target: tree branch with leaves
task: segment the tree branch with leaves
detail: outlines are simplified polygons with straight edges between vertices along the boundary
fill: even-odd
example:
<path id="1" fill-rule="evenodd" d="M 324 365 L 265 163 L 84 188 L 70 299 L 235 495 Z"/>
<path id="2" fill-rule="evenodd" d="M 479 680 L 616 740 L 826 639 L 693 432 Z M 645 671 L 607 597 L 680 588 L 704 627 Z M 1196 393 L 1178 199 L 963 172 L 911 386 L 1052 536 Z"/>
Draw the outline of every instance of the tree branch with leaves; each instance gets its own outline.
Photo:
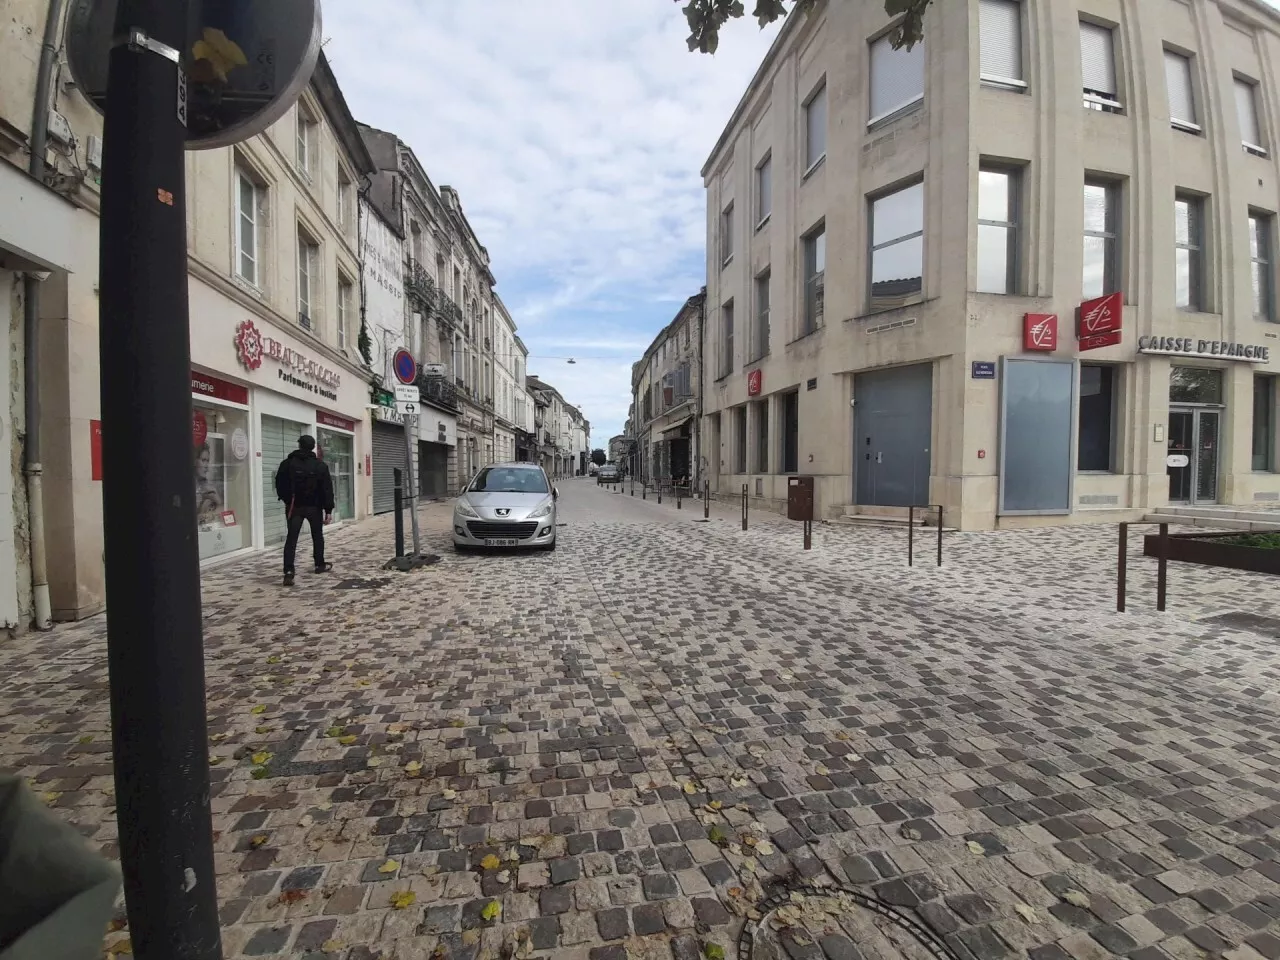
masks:
<path id="1" fill-rule="evenodd" d="M 687 41 L 690 51 L 714 54 L 718 46 L 720 29 L 730 20 L 743 17 L 746 13 L 743 0 L 674 0 L 678 3 L 685 2 L 684 12 L 691 31 Z M 889 18 L 902 17 L 891 34 L 891 43 L 896 48 L 911 48 L 923 38 L 923 20 L 926 9 L 933 0 L 883 0 L 884 9 Z M 757 0 L 752 14 L 762 28 L 792 13 L 807 13 L 817 6 L 819 0 Z M 870 3 L 877 0 L 830 0 L 830 2 L 849 3 L 853 2 Z"/>

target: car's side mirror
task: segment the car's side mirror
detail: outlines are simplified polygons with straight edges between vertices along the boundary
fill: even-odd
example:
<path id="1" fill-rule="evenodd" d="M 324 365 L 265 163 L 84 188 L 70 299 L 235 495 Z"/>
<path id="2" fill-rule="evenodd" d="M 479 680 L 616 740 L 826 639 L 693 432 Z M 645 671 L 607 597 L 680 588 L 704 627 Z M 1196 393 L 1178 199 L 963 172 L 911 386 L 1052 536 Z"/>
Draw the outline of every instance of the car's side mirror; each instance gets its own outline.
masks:
<path id="1" fill-rule="evenodd" d="M 554 486 L 552 492 L 553 496 L 553 500 L 558 500 L 558 488 Z"/>

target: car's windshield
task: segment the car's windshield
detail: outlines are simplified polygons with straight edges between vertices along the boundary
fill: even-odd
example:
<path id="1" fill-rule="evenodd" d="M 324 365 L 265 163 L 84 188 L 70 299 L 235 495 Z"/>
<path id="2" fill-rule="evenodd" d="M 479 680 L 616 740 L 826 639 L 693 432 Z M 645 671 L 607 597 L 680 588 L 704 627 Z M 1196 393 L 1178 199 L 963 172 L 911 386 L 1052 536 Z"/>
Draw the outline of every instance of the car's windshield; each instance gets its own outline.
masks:
<path id="1" fill-rule="evenodd" d="M 526 468 L 486 467 L 479 472 L 468 488 L 469 492 L 545 494 L 549 492 L 547 481 L 541 470 Z"/>

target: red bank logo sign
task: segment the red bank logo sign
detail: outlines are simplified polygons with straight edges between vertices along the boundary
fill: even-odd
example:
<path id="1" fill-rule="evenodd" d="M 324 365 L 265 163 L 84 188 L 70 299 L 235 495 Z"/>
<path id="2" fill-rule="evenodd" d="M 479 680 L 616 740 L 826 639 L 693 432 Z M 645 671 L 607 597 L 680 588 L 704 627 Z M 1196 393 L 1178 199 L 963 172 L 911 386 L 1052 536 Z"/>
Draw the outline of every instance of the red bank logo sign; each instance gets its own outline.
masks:
<path id="1" fill-rule="evenodd" d="M 1050 352 L 1056 350 L 1058 345 L 1058 318 L 1056 314 L 1025 314 L 1024 319 L 1024 350 Z"/>
<path id="2" fill-rule="evenodd" d="M 1103 297 L 1083 302 L 1079 309 L 1078 339 L 1080 351 L 1095 349 L 1120 343 L 1122 338 L 1122 324 L 1123 294 L 1118 292 Z"/>
<path id="3" fill-rule="evenodd" d="M 758 396 L 762 390 L 762 370 L 756 369 L 748 373 L 747 380 L 748 396 Z"/>

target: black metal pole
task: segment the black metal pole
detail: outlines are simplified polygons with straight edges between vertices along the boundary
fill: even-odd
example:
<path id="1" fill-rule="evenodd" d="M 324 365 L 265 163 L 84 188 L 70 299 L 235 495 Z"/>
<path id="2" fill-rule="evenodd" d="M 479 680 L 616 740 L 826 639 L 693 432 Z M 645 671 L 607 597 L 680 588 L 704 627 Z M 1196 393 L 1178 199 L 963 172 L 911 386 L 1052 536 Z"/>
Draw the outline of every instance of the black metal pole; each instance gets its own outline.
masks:
<path id="1" fill-rule="evenodd" d="M 133 952 L 141 960 L 217 960 L 221 953 L 212 840 L 197 518 L 192 477 L 192 438 L 185 195 L 185 127 L 179 112 L 179 65 L 162 52 L 184 50 L 188 8 L 185 0 L 120 0 L 115 27 L 120 41 L 110 53 L 100 220 L 100 380 L 103 445 L 104 556 L 113 755 L 121 862 Z"/>
<path id="2" fill-rule="evenodd" d="M 913 544 L 914 522 L 914 514 L 915 506 L 910 506 L 909 511 L 908 540 L 908 563 L 909 567 L 913 566 Z"/>
<path id="3" fill-rule="evenodd" d="M 394 492 L 394 531 L 396 559 L 404 557 L 403 489 L 402 480 L 402 471 L 398 468 L 393 468 Z"/>
<path id="4" fill-rule="evenodd" d="M 938 509 L 937 553 L 937 566 L 942 567 L 943 545 L 943 507 L 939 504 Z"/>
<path id="5" fill-rule="evenodd" d="M 1166 608 L 1167 586 L 1168 531 L 1168 523 L 1160 523 L 1158 545 L 1159 552 L 1158 559 L 1157 594 L 1157 611 L 1164 612 Z"/>
<path id="6" fill-rule="evenodd" d="M 1127 565 L 1127 545 L 1128 523 L 1122 521 L 1119 525 L 1119 536 L 1117 570 L 1117 612 L 1125 612 L 1125 604 Z"/>
<path id="7" fill-rule="evenodd" d="M 704 519 L 709 519 L 709 481 L 704 481 Z"/>
<path id="8" fill-rule="evenodd" d="M 682 509 L 682 494 L 680 485 L 677 484 L 675 487 L 676 499 L 676 503 L 677 509 Z"/>
<path id="9" fill-rule="evenodd" d="M 803 538 L 804 550 L 811 550 L 811 530 L 812 532 L 811 520 L 805 520 L 803 523 Z"/>
<path id="10" fill-rule="evenodd" d="M 742 487 L 742 528 L 744 532 L 748 529 L 748 484 L 744 483 Z"/>

